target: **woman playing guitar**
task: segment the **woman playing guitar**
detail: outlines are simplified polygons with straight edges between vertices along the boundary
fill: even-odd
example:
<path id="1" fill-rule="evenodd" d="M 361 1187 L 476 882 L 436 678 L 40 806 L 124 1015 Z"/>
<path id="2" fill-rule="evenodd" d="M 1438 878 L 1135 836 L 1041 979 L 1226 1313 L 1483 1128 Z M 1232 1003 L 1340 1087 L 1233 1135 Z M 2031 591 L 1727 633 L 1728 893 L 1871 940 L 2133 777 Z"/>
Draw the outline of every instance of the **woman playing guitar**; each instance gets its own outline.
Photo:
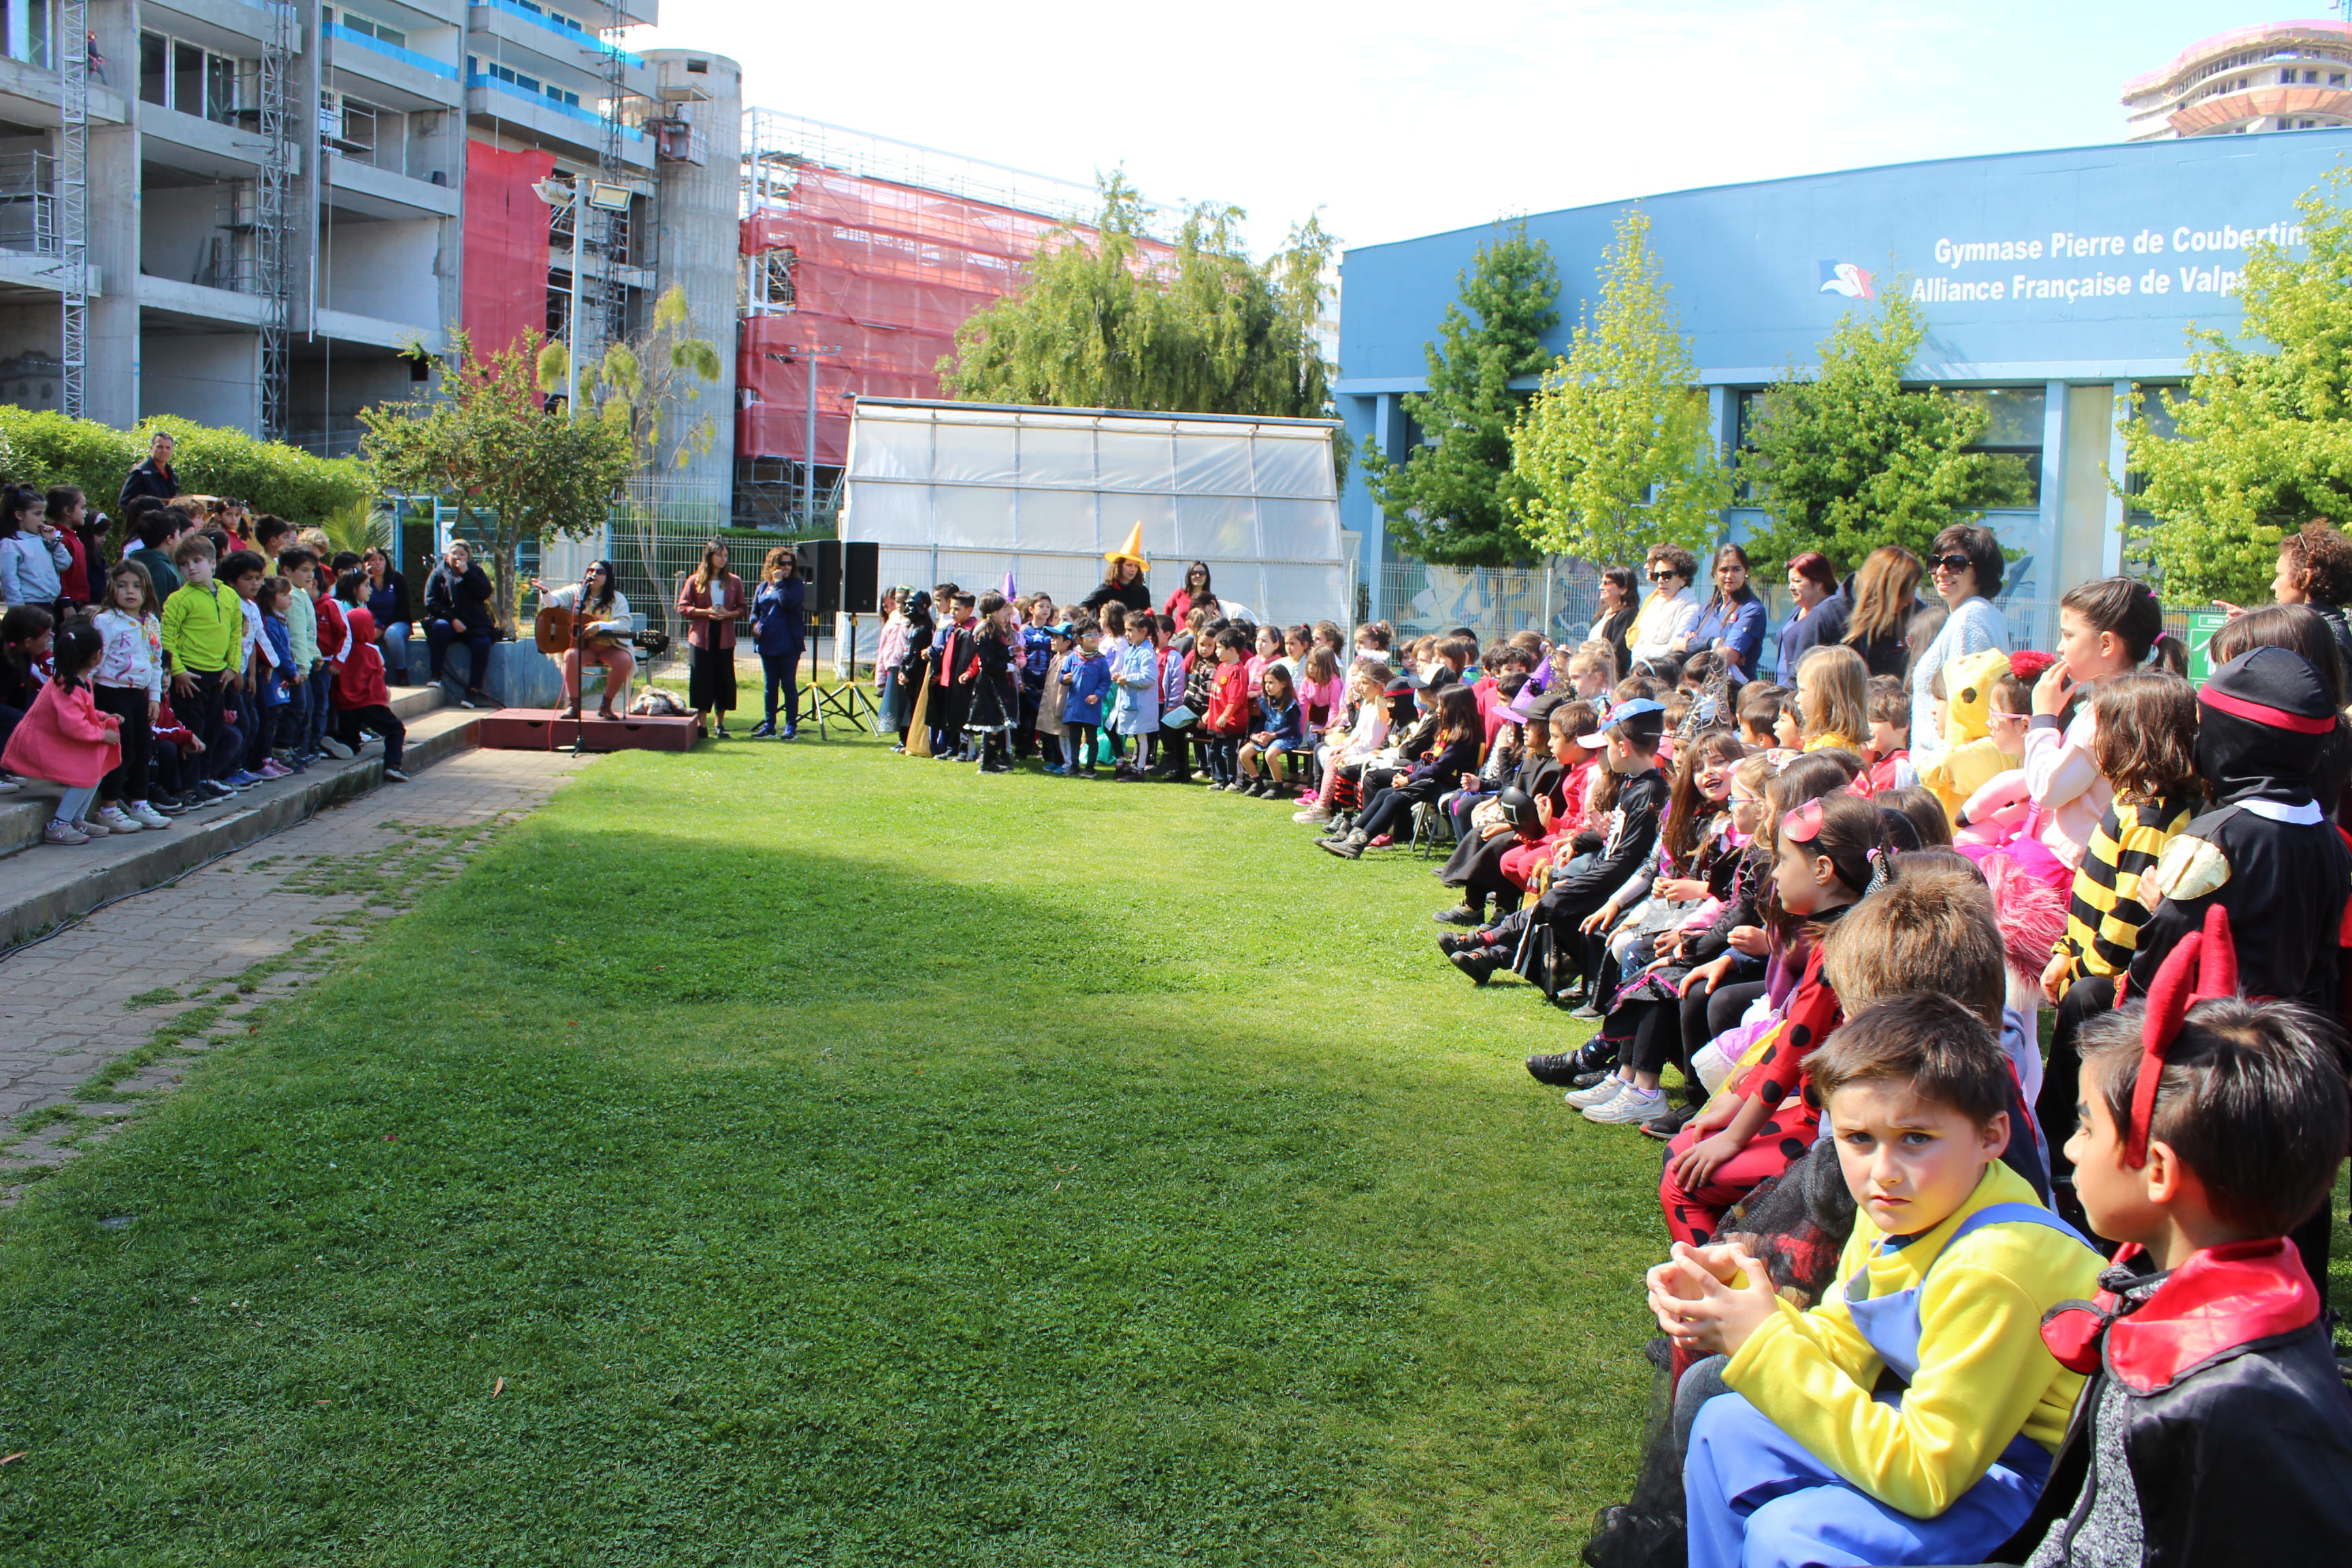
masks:
<path id="1" fill-rule="evenodd" d="M 629 638 L 633 625 L 625 595 L 617 589 L 609 560 L 592 561 L 582 582 L 555 590 L 535 578 L 531 585 L 541 595 L 541 615 L 553 608 L 566 613 L 569 622 L 561 629 L 571 645 L 563 658 L 565 716 L 575 719 L 580 717 L 583 658 L 602 665 L 607 672 L 598 716 L 605 720 L 616 720 L 615 695 L 624 698 L 635 667 Z"/>

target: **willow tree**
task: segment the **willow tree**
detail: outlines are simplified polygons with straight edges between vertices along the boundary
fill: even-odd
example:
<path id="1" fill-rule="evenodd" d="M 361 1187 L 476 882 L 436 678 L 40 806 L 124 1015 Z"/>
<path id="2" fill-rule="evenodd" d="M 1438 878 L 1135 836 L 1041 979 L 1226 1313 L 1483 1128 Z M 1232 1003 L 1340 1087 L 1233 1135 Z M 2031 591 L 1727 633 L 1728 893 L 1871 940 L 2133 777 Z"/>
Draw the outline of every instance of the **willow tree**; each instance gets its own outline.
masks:
<path id="1" fill-rule="evenodd" d="M 1329 413 L 1331 368 L 1320 347 L 1335 242 L 1313 217 L 1290 230 L 1286 245 L 1262 261 L 1250 258 L 1240 234 L 1242 208 L 1202 203 L 1187 211 L 1171 245 L 1147 234 L 1143 204 L 1124 177 L 1115 173 L 1101 182 L 1102 208 L 1092 226 L 1066 226 L 1032 258 L 1024 287 L 969 317 L 957 334 L 957 353 L 940 362 L 939 375 L 950 394 L 963 400 L 1151 411 L 1317 417 Z"/>
<path id="2" fill-rule="evenodd" d="M 1649 219 L 1636 207 L 1621 219 L 1601 262 L 1599 308 L 1580 314 L 1570 351 L 1548 371 L 1513 434 L 1514 471 L 1526 486 L 1522 528 L 1541 548 L 1606 565 L 1641 560 L 1649 545 L 1664 542 L 1700 551 L 1715 538 L 1731 491 L 1689 345 L 1678 324 L 1649 241 Z"/>

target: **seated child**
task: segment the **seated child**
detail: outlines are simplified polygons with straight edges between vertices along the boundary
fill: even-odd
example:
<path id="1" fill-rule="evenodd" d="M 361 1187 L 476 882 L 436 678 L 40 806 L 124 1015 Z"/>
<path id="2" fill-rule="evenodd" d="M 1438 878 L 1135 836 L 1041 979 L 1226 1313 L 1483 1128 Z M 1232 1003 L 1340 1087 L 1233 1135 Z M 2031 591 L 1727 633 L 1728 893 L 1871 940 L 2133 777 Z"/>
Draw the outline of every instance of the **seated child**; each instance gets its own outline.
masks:
<path id="1" fill-rule="evenodd" d="M 1875 677 L 1871 679 L 1868 710 L 1871 731 L 1867 792 L 1874 796 L 1917 784 L 1917 773 L 1911 765 L 1909 750 L 1910 697 L 1899 677 Z"/>
<path id="2" fill-rule="evenodd" d="M 1790 693 L 1781 686 L 1759 680 L 1743 686 L 1737 703 L 1737 715 L 1742 741 L 1754 751 L 1768 751 L 1781 745 L 1779 731 L 1784 710 L 1790 707 Z"/>
<path id="3" fill-rule="evenodd" d="M 1858 654 L 1843 645 L 1817 647 L 1806 653 L 1798 667 L 1797 688 L 1803 750 L 1839 749 L 1859 752 L 1870 732 L 1868 668 Z"/>
<path id="4" fill-rule="evenodd" d="M 1258 719 L 1261 724 L 1237 750 L 1241 777 L 1228 789 L 1263 798 L 1284 798 L 1280 782 L 1285 757 L 1303 742 L 1304 716 L 1289 670 L 1280 660 L 1269 663 L 1261 675 Z"/>
<path id="5" fill-rule="evenodd" d="M 2324 1202 L 2347 1152 L 2347 1100 L 2336 1026 L 2306 1008 L 2240 1000 L 2227 920 L 2215 909 L 2203 931 L 2173 949 L 2146 1005 L 2102 1016 L 2082 1031 L 2081 1121 L 2067 1146 L 2082 1205 L 2098 1233 L 2124 1242 L 2093 1300 L 2070 1302 L 2045 1320 L 2042 1334 L 2063 1365 L 2088 1375 L 2038 1505 L 1998 1558 L 2034 1568 L 2085 1568 L 2112 1563 L 2179 1563 L 2209 1568 L 2352 1562 L 2352 1418 L 2318 1296 L 2286 1234 Z"/>
<path id="6" fill-rule="evenodd" d="M 2032 690 L 2009 671 L 2007 654 L 1993 648 L 1958 659 L 1937 673 L 1946 691 L 1945 750 L 1920 765 L 1917 778 L 1942 800 L 1955 829 L 1965 826 L 1964 807 L 1971 795 L 2003 772 L 2021 768 L 2024 731 L 2031 719 Z"/>
<path id="7" fill-rule="evenodd" d="M 1836 1563 L 1960 1563 L 1980 1562 L 2032 1514 L 2083 1379 L 2053 1357 L 2040 1333 L 2043 1314 L 2096 1282 L 2099 1255 L 2035 1200 L 2032 1187 L 2000 1163 L 2012 1131 L 2006 1110 L 2011 1077 L 1990 1026 L 1956 999 L 1923 993 L 1885 999 L 1857 1012 L 1806 1064 L 1811 1090 L 1822 1100 L 1857 1214 L 1831 1288 L 1815 1309 L 1801 1311 L 1777 1295 L 1764 1265 L 1739 1246 L 1675 1247 L 1673 1259 L 1649 1272 L 1650 1303 L 1669 1339 L 1696 1352 L 1727 1354 L 1726 1394 L 1707 1402 L 1696 1417 L 1684 1469 L 1692 1568 Z"/>

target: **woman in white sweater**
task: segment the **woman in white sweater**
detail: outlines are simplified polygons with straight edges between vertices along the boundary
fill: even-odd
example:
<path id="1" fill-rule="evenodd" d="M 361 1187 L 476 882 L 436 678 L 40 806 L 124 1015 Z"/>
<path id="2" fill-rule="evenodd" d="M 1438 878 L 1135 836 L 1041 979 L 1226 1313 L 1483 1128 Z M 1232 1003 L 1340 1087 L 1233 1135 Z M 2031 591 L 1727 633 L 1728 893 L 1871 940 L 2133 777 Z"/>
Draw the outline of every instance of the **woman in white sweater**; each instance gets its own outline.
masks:
<path id="1" fill-rule="evenodd" d="M 1948 610 L 1945 624 L 1913 663 L 1909 679 L 1912 699 L 1911 752 L 1915 764 L 1942 752 L 1946 741 L 1934 719 L 1931 688 L 1936 674 L 1955 659 L 1990 648 L 2010 651 L 2005 618 L 1989 597 L 2000 589 L 2006 563 L 1997 539 L 1990 531 L 1975 525 L 1953 525 L 1937 534 L 1927 562 L 1934 585 Z"/>

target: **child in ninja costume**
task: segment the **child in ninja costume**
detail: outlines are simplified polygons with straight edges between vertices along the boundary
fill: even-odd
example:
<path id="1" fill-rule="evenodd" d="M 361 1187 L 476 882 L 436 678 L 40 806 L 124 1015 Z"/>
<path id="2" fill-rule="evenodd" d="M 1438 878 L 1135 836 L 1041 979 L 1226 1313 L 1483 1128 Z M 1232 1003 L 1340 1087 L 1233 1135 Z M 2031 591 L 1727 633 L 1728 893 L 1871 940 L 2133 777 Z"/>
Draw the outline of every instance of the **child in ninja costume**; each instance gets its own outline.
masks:
<path id="1" fill-rule="evenodd" d="M 2228 919 L 2213 906 L 2203 929 L 2175 944 L 2143 1005 L 2103 1016 L 2084 1027 L 2081 1123 L 2068 1146 L 2082 1204 L 2099 1234 L 2124 1241 L 2094 1300 L 2063 1303 L 2044 1320 L 2043 1339 L 2065 1367 L 2088 1375 L 2036 1510 L 1997 1557 L 2035 1568 L 2177 1563 L 2208 1568 L 2352 1562 L 2352 1417 L 2315 1286 L 2285 1237 L 2325 1196 L 2347 1150 L 2347 1095 L 2336 1025 L 2307 1008 L 2241 999 Z"/>
<path id="2" fill-rule="evenodd" d="M 2234 932 L 2242 986 L 2249 998 L 2304 1003 L 2329 1017 L 2338 1017 L 2340 944 L 2352 870 L 2352 855 L 2315 797 L 2315 768 L 2339 720 L 2320 671 L 2290 649 L 2263 645 L 2228 660 L 2199 691 L 2198 762 L 2214 804 L 2166 846 L 2156 868 L 2141 879 L 2142 898 L 2151 910 L 2128 972 L 2127 996 L 2148 994 L 2164 961 L 2218 907 Z M 2326 1307 L 2331 1223 L 2324 1203 L 2290 1233 Z"/>

